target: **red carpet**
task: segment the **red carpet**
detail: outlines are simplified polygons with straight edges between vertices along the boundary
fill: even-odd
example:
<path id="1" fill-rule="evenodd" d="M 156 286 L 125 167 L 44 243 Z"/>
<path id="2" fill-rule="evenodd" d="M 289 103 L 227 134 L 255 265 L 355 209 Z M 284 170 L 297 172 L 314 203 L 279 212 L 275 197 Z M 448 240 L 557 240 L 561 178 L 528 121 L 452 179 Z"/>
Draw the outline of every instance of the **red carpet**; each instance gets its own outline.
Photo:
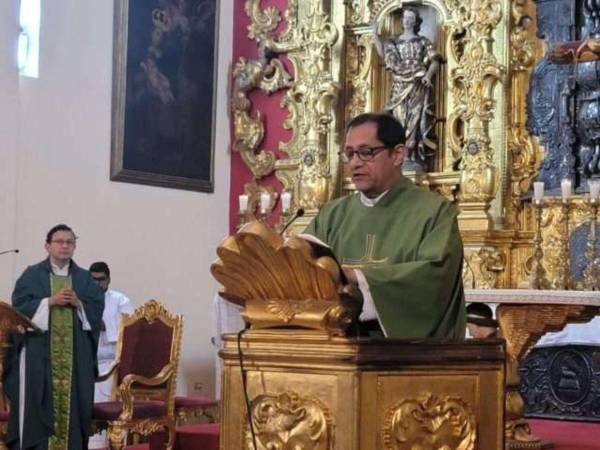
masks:
<path id="1" fill-rule="evenodd" d="M 174 450 L 219 450 L 219 423 L 205 423 L 203 424 L 182 425 L 176 428 L 176 432 Z M 162 450 L 167 439 L 166 433 L 157 432 L 153 434 L 150 439 L 150 443 L 149 450 Z"/>
<path id="2" fill-rule="evenodd" d="M 554 450 L 600 450 L 600 423 L 591 423 L 550 420 L 530 419 L 529 423 L 533 434 L 555 444 Z M 219 450 L 219 424 L 202 424 L 200 425 L 185 425 L 177 428 L 175 450 Z M 148 450 L 148 445 L 128 446 L 126 450 Z M 159 441 L 154 441 L 150 448 L 163 448 Z"/>
<path id="3" fill-rule="evenodd" d="M 552 442 L 555 446 L 554 450 L 600 450 L 600 423 L 594 423 L 574 422 L 551 420 L 529 419 L 529 423 L 533 434 L 545 440 Z"/>

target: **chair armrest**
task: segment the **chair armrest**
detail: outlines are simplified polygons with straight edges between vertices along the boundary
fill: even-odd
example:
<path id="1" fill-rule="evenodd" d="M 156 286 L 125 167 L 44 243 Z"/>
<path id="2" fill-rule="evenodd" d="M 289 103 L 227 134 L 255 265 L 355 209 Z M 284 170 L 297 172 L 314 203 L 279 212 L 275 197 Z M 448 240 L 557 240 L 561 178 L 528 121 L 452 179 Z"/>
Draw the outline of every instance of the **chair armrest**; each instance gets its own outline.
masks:
<path id="1" fill-rule="evenodd" d="M 123 403 L 123 410 L 118 420 L 130 420 L 133 413 L 133 396 L 131 389 L 132 384 L 137 383 L 147 386 L 157 386 L 169 380 L 175 373 L 173 364 L 169 363 L 163 367 L 157 375 L 151 378 L 133 374 L 126 375 L 123 379 L 121 384 L 118 389 Z"/>
<path id="2" fill-rule="evenodd" d="M 113 373 L 120 363 L 119 361 L 114 361 L 106 372 L 100 374 L 96 377 L 95 382 L 102 382 L 108 379 Z"/>

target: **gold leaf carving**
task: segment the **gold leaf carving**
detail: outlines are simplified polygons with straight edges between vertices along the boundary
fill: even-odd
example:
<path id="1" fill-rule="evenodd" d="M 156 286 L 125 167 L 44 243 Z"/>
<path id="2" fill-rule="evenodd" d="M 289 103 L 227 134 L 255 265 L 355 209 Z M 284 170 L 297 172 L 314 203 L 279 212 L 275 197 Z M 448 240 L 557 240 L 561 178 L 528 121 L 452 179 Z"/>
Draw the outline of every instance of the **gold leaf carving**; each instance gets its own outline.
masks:
<path id="1" fill-rule="evenodd" d="M 243 315 L 253 328 L 264 328 L 290 326 L 321 330 L 340 336 L 357 317 L 361 308 L 360 300 L 350 298 L 341 292 L 339 266 L 330 257 L 314 255 L 311 245 L 303 239 L 292 237 L 285 240 L 271 228 L 260 222 L 250 222 L 242 227 L 238 234 L 225 239 L 216 251 L 220 259 L 211 266 L 211 273 L 224 287 L 221 293 L 223 297 L 244 307 Z"/>
<path id="2" fill-rule="evenodd" d="M 483 246 L 478 251 L 472 253 L 465 257 L 463 272 L 463 281 L 465 285 L 473 289 L 493 289 L 497 287 L 498 278 L 500 273 L 505 270 L 505 257 L 496 248 L 488 246 Z"/>
<path id="3" fill-rule="evenodd" d="M 251 402 L 251 416 L 256 437 L 257 450 L 294 449 L 329 450 L 334 448 L 333 423 L 331 416 L 327 407 L 318 399 L 300 397 L 297 393 L 289 391 L 279 395 L 260 395 Z M 244 449 L 254 449 L 252 436 L 246 426 Z"/>
<path id="4" fill-rule="evenodd" d="M 268 61 L 264 53 L 265 49 L 261 48 L 262 59 L 248 61 L 244 58 L 240 58 L 233 71 L 234 85 L 232 96 L 232 108 L 234 127 L 234 139 L 233 148 L 241 153 L 242 158 L 251 171 L 256 180 L 269 174 L 274 170 L 276 158 L 273 152 L 265 151 L 255 152 L 264 136 L 264 127 L 260 110 L 250 115 L 251 103 L 248 97 L 249 92 L 258 88 L 269 94 L 289 86 L 291 82 L 291 78 L 279 60 L 275 59 Z"/>
<path id="5" fill-rule="evenodd" d="M 501 3 L 494 0 L 446 0 L 446 6 L 452 13 L 452 21 L 446 25 L 451 43 L 452 68 L 449 75 L 449 87 L 454 103 L 454 114 L 450 119 L 450 142 L 455 147 L 460 146 L 461 189 L 460 196 L 461 203 L 471 203 L 471 208 L 476 208 L 484 215 L 495 193 L 497 177 L 489 131 L 489 125 L 493 118 L 494 106 L 493 94 L 496 84 L 501 81 L 505 73 L 505 68 L 497 61 L 490 43 L 494 42 L 492 34 L 502 17 Z M 483 222 L 479 220 L 477 227 L 483 230 L 489 229 L 491 225 L 491 218 Z M 457 148 L 450 149 L 456 154 Z"/>
<path id="6" fill-rule="evenodd" d="M 247 15 L 252 21 L 248 27 L 248 34 L 249 38 L 260 42 L 268 37 L 268 36 L 277 26 L 281 20 L 280 13 L 275 7 L 269 7 L 263 10 L 260 7 L 261 0 L 246 0 L 245 7 L 245 11 Z"/>
<path id="7" fill-rule="evenodd" d="M 440 398 L 430 393 L 418 399 L 412 398 L 403 400 L 387 410 L 383 431 L 384 450 L 440 450 L 475 450 L 476 434 L 477 425 L 475 417 L 467 403 L 459 397 L 446 397 Z"/>
<path id="8" fill-rule="evenodd" d="M 314 300 L 303 300 L 299 301 L 291 300 L 279 300 L 273 299 L 267 301 L 267 310 L 281 319 L 283 322 L 288 323 L 299 313 L 309 310 L 314 304 Z"/>
<path id="9" fill-rule="evenodd" d="M 367 111 L 367 101 L 371 87 L 369 80 L 369 75 L 371 72 L 370 62 L 372 57 L 372 44 L 370 35 L 363 34 L 359 36 L 353 36 L 348 40 L 347 47 L 348 54 L 346 59 L 349 63 L 347 74 L 347 88 L 351 96 L 346 108 L 346 116 L 351 118 Z"/>
<path id="10" fill-rule="evenodd" d="M 588 321 L 595 316 L 597 308 L 583 305 L 528 305 L 527 308 L 500 304 L 496 312 L 500 327 L 507 343 L 507 352 L 516 361 L 521 361 L 540 337 L 547 332 L 562 330 L 567 322 L 571 323 Z"/>

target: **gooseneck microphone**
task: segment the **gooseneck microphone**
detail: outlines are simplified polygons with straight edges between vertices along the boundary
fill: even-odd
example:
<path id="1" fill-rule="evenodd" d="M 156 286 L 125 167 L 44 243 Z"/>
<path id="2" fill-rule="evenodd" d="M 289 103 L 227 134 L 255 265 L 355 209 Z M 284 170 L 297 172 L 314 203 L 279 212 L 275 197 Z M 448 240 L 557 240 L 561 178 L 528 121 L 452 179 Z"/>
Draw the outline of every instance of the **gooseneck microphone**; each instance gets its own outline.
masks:
<path id="1" fill-rule="evenodd" d="M 19 249 L 12 249 L 8 250 L 2 251 L 1 250 L 0 255 L 8 254 L 9 253 L 19 253 Z"/>
<path id="2" fill-rule="evenodd" d="M 289 226 L 299 218 L 303 216 L 305 212 L 303 208 L 298 208 L 293 216 L 284 226 L 279 234 L 282 235 L 286 231 Z"/>

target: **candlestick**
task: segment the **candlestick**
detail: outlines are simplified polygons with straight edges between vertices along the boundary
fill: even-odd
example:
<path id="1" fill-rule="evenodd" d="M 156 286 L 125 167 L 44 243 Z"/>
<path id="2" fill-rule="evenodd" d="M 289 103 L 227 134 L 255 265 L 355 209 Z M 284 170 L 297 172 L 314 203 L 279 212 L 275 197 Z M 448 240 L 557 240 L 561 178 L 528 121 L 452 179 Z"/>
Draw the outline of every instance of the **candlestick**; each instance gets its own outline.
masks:
<path id="1" fill-rule="evenodd" d="M 534 197 L 535 201 L 540 202 L 543 200 L 544 194 L 544 182 L 535 182 L 533 183 L 534 191 Z"/>
<path id="2" fill-rule="evenodd" d="M 543 205 L 542 201 L 543 195 L 543 182 L 542 185 L 542 197 L 538 200 L 536 199 L 533 204 L 535 209 L 536 223 L 534 238 L 533 261 L 530 277 L 530 284 L 532 289 L 545 289 L 548 285 L 548 281 L 546 278 L 546 272 L 542 264 L 543 256 L 542 242 L 543 242 L 541 230 L 542 216 L 542 212 Z"/>
<path id="3" fill-rule="evenodd" d="M 281 195 L 281 203 L 282 213 L 288 213 L 291 207 L 291 198 L 292 196 L 290 192 L 286 191 L 283 191 Z"/>
<path id="4" fill-rule="evenodd" d="M 246 213 L 248 209 L 248 203 L 249 199 L 248 195 L 244 194 L 240 195 L 239 196 L 239 212 L 242 213 Z"/>
<path id="5" fill-rule="evenodd" d="M 600 190 L 600 186 L 596 180 L 592 183 L 599 186 L 595 193 L 597 197 L 592 197 L 591 192 L 592 182 L 590 182 L 590 196 L 589 205 L 591 210 L 590 225 L 590 230 L 588 237 L 586 255 L 587 264 L 583 274 L 583 283 L 585 288 L 589 290 L 599 290 L 599 278 L 600 278 L 598 257 L 596 249 L 597 238 L 596 229 L 598 209 L 598 190 Z"/>
<path id="6" fill-rule="evenodd" d="M 567 200 L 571 197 L 572 193 L 572 183 L 570 179 L 563 179 L 561 182 L 561 190 L 562 198 L 563 200 Z"/>
<path id="7" fill-rule="evenodd" d="M 590 198 L 593 199 L 598 199 L 598 197 L 600 193 L 600 181 L 598 180 L 589 180 L 588 183 L 590 194 Z"/>
<path id="8" fill-rule="evenodd" d="M 570 289 L 572 285 L 571 280 L 570 253 L 570 241 L 569 218 L 570 210 L 572 203 L 568 200 L 572 192 L 567 192 L 567 189 L 563 187 L 561 183 L 563 197 L 560 209 L 561 212 L 558 219 L 558 227 L 561 253 L 560 256 L 560 260 L 565 262 L 562 264 L 558 264 L 557 271 L 556 288 L 563 290 Z"/>
<path id="9" fill-rule="evenodd" d="M 266 214 L 269 208 L 271 198 L 268 192 L 262 192 L 260 196 L 260 210 L 261 214 Z"/>

